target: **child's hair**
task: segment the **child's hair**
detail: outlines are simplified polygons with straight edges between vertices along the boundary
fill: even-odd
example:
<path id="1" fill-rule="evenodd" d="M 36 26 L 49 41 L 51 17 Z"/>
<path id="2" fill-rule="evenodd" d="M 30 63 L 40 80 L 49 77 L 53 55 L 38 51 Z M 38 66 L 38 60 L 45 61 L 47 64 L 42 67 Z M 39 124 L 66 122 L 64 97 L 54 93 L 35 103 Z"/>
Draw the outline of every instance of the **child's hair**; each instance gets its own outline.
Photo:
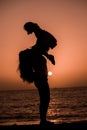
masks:
<path id="1" fill-rule="evenodd" d="M 20 77 L 24 80 L 22 81 L 27 81 L 28 83 L 32 83 L 34 79 L 34 74 L 32 66 L 31 55 L 31 49 L 26 49 L 19 52 L 19 64 L 18 69 L 20 73 Z"/>

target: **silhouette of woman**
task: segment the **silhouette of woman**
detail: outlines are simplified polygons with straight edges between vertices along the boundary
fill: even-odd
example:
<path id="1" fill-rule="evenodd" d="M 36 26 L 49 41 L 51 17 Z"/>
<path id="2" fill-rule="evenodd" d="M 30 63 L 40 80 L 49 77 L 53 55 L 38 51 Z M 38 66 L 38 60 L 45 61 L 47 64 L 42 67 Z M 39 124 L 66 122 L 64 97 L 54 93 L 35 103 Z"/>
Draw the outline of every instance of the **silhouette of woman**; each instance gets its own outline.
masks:
<path id="1" fill-rule="evenodd" d="M 50 60 L 52 64 L 56 65 L 55 64 L 54 56 L 50 54 L 48 54 L 48 52 L 50 48 L 52 49 L 57 45 L 57 41 L 54 37 L 53 35 L 46 31 L 42 29 L 38 26 L 38 24 L 32 22 L 28 22 L 24 24 L 24 25 L 25 32 L 26 30 L 28 34 L 34 33 L 36 37 L 37 38 L 36 43 L 35 45 L 31 47 L 31 53 L 32 65 L 34 73 L 34 83 L 38 90 L 40 98 L 40 104 L 39 108 L 40 112 L 40 124 L 43 124 L 41 125 L 52 123 L 52 122 L 47 121 L 46 118 L 48 108 L 50 100 L 50 93 L 48 81 L 48 77 L 47 64 L 46 58 Z"/>

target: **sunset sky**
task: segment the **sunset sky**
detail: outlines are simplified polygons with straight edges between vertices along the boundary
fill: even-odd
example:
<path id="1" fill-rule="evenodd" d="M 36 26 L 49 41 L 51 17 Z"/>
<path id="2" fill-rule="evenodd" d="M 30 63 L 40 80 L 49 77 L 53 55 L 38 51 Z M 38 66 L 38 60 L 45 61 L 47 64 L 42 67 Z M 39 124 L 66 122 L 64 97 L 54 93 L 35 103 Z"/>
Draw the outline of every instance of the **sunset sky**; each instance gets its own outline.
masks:
<path id="1" fill-rule="evenodd" d="M 56 64 L 55 66 L 53 65 L 48 61 L 48 71 L 52 71 L 53 75 L 49 77 L 49 81 L 50 87 L 62 87 L 83 86 L 87 86 L 87 0 L 0 0 L 0 54 L 0 86 L 0 90 L 4 89 L 22 89 L 31 88 L 35 85 L 31 84 L 31 85 L 28 84 L 23 82 L 20 78 L 19 74 L 17 70 L 18 64 L 18 54 L 20 50 L 27 48 L 35 44 L 36 40 L 36 38 L 34 34 L 30 35 L 27 35 L 27 34 L 23 28 L 23 25 L 28 21 L 30 21 L 38 23 L 40 27 L 49 32 L 53 34 L 57 40 L 58 45 L 52 50 L 48 51 L 55 56 Z"/>

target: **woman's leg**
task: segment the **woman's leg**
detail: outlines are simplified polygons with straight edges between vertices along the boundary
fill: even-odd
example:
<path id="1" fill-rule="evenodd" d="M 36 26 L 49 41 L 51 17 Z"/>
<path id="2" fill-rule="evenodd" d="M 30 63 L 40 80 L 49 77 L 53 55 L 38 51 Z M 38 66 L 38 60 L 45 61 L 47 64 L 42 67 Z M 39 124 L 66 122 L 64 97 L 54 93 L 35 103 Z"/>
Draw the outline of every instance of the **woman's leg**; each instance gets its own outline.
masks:
<path id="1" fill-rule="evenodd" d="M 40 98 L 40 104 L 39 108 L 40 112 L 40 121 L 42 122 L 46 122 L 46 117 L 47 113 L 50 100 L 50 93 L 49 86 L 47 81 L 41 82 L 40 81 L 36 83 L 35 84 L 38 89 Z"/>

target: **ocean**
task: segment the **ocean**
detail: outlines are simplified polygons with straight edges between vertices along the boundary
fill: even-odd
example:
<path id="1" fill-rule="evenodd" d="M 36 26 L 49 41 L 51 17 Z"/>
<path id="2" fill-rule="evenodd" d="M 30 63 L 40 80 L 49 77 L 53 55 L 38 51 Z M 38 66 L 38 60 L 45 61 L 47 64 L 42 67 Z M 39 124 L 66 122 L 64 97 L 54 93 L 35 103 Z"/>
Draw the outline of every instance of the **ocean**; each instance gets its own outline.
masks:
<path id="1" fill-rule="evenodd" d="M 31 90 L 16 90 L 0 91 L 0 125 L 4 125 L 21 124 L 37 124 L 40 122 L 39 117 L 39 97 L 37 89 L 33 89 Z M 54 122 L 55 124 L 62 123 L 66 123 L 78 121 L 87 121 L 87 87 L 74 87 L 72 88 L 51 88 L 50 90 L 51 94 L 51 98 L 49 106 L 47 115 L 47 119 Z"/>

